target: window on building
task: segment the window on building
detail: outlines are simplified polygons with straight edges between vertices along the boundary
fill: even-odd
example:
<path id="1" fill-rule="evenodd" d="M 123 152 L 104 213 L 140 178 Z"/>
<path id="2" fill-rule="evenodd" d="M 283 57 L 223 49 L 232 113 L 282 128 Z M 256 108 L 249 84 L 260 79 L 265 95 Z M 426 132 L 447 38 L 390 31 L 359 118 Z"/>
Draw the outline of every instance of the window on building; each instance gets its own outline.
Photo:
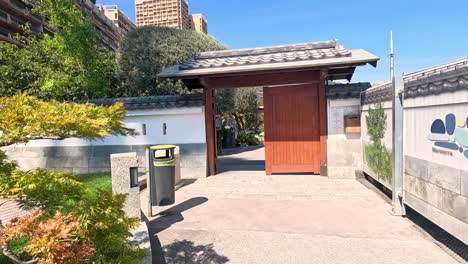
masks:
<path id="1" fill-rule="evenodd" d="M 0 9 L 0 19 L 6 21 L 8 20 L 8 16 L 6 12 Z"/>

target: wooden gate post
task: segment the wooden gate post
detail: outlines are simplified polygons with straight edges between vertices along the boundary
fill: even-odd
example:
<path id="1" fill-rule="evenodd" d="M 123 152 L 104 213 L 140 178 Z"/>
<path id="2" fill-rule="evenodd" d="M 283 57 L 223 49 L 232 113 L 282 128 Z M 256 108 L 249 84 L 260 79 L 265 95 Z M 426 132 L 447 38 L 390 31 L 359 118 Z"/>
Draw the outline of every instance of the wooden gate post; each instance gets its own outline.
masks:
<path id="1" fill-rule="evenodd" d="M 318 87 L 319 89 L 318 95 L 319 97 L 319 105 L 320 127 L 320 176 L 328 176 L 327 167 L 327 133 L 328 135 L 327 126 L 327 107 L 326 88 L 325 84 L 327 79 L 328 74 L 328 70 L 322 69 L 320 72 L 320 79 Z"/>
<path id="2" fill-rule="evenodd" d="M 208 172 L 208 176 L 216 175 L 216 133 L 215 122 L 214 89 L 210 85 L 208 79 L 203 79 L 201 83 L 204 87 L 205 107 L 206 136 L 207 144 L 207 158 Z"/>

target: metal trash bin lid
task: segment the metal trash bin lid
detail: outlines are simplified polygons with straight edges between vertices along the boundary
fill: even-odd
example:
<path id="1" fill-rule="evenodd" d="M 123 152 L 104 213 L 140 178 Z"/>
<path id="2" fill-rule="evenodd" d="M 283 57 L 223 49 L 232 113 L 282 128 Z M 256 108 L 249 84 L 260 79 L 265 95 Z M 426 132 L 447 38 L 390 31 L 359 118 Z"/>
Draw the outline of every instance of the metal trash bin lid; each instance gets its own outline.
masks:
<path id="1" fill-rule="evenodd" d="M 152 150 L 167 150 L 174 149 L 177 147 L 174 145 L 169 144 L 167 145 L 156 145 L 149 148 Z"/>

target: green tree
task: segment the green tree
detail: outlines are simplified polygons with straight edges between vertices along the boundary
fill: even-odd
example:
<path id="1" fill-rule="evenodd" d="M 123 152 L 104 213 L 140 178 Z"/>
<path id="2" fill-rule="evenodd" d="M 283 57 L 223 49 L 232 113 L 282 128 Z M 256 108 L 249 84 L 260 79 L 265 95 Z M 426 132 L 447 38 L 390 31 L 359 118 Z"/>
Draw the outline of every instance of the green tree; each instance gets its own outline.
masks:
<path id="1" fill-rule="evenodd" d="M 48 18 L 50 26 L 57 30 L 53 36 L 45 34 L 37 36 L 28 31 L 27 25 L 24 36 L 15 36 L 19 45 L 11 45 L 7 43 L 0 43 L 0 96 L 8 96 L 25 91 L 31 94 L 45 98 L 69 99 L 106 97 L 115 81 L 115 56 L 112 51 L 108 50 L 99 39 L 93 23 L 89 16 L 76 8 L 73 1 L 67 0 L 29 0 L 34 7 L 33 12 Z"/>
<path id="2" fill-rule="evenodd" d="M 261 121 L 258 116 L 258 107 L 257 88 L 237 88 L 235 89 L 223 89 L 216 91 L 216 95 L 215 99 L 217 112 L 220 113 L 223 120 L 223 126 L 232 121 L 236 123 L 237 128 L 243 131 L 256 130 L 261 123 Z"/>
<path id="3" fill-rule="evenodd" d="M 156 75 L 164 69 L 173 65 L 183 63 L 197 52 L 220 50 L 227 48 L 213 38 L 205 34 L 187 30 L 180 30 L 171 28 L 149 27 L 143 27 L 129 33 L 121 43 L 118 55 L 118 74 L 119 88 L 112 92 L 112 96 L 137 96 L 178 94 L 187 92 L 185 87 L 181 82 L 162 81 L 158 81 Z"/>

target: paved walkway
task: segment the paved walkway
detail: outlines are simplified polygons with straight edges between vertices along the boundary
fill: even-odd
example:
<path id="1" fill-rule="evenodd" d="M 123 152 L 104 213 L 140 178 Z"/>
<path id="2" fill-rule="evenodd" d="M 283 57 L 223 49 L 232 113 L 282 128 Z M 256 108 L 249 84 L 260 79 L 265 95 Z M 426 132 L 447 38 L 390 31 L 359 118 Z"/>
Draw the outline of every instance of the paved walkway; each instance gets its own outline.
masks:
<path id="1" fill-rule="evenodd" d="M 408 220 L 389 215 L 390 206 L 377 195 L 354 180 L 331 180 L 325 177 L 306 175 L 265 176 L 262 165 L 263 149 L 256 150 L 225 156 L 220 159 L 222 173 L 217 176 L 198 180 L 176 192 L 176 205 L 168 208 L 169 215 L 153 219 L 150 223 L 150 231 L 162 246 L 167 263 L 344 263 L 418 263 L 457 263 L 455 260 L 416 230 Z"/>

